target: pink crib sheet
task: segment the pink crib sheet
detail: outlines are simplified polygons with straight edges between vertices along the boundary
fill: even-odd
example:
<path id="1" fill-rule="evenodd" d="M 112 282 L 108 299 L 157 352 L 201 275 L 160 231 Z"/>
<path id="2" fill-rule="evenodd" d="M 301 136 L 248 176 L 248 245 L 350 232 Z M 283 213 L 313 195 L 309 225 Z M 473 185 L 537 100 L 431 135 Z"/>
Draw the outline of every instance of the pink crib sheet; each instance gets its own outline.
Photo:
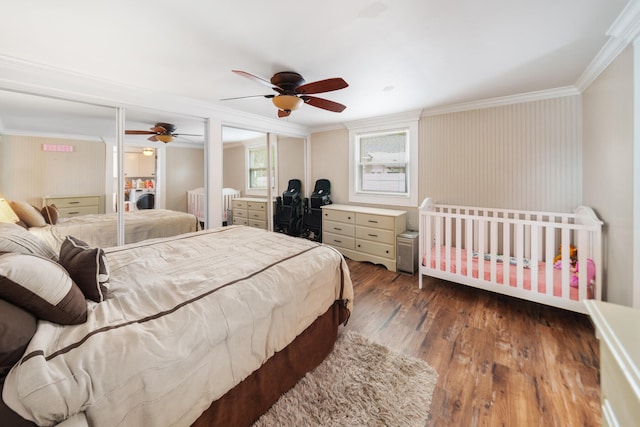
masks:
<path id="1" fill-rule="evenodd" d="M 468 276 L 467 271 L 467 250 L 461 250 L 461 273 L 456 273 L 456 252 L 455 248 L 450 248 L 450 273 Z M 553 296 L 562 297 L 562 270 L 553 268 Z M 546 293 L 546 262 L 538 262 L 538 292 L 542 293 Z M 509 279 L 508 284 L 513 287 L 517 287 L 517 265 L 509 265 Z M 499 284 L 504 284 L 504 262 L 496 262 L 496 282 Z M 531 290 L 531 268 L 523 268 L 523 288 L 527 290 Z M 484 267 L 484 280 L 491 283 L 491 262 L 483 259 Z M 446 264 L 446 248 L 442 245 L 440 253 L 440 266 L 438 270 L 443 271 L 447 271 Z M 472 262 L 472 277 L 477 279 L 479 274 L 478 261 L 478 257 L 473 257 Z M 579 301 L 578 291 L 578 287 L 570 287 L 570 300 Z M 432 246 L 431 253 L 431 268 L 435 270 L 436 256 L 436 248 Z M 586 292 L 589 299 L 593 299 L 593 290 L 591 285 Z M 426 256 L 422 261 L 422 265 L 426 267 Z"/>

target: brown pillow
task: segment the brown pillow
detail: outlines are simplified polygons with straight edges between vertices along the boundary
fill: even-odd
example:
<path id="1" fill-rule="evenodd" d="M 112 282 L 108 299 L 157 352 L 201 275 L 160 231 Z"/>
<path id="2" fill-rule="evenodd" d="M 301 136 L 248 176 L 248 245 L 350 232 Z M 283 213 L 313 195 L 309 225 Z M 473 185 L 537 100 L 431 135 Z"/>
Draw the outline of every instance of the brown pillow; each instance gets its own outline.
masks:
<path id="1" fill-rule="evenodd" d="M 38 255 L 52 260 L 57 261 L 58 257 L 54 250 L 40 238 L 19 225 L 7 223 L 0 223 L 0 252 L 13 252 Z"/>
<path id="2" fill-rule="evenodd" d="M 64 268 L 53 261 L 38 256 L 18 253 L 1 253 L 0 258 L 0 298 L 28 311 L 38 318 L 60 324 L 76 324 L 85 322 L 87 317 L 87 303 L 81 291 L 69 276 Z"/>
<path id="3" fill-rule="evenodd" d="M 18 216 L 28 227 L 41 227 L 46 225 L 44 218 L 40 212 L 34 207 L 28 203 L 19 201 L 11 201 L 10 204 L 11 207 Z"/>
<path id="4" fill-rule="evenodd" d="M 14 364 L 19 361 L 36 330 L 37 322 L 36 318 L 30 313 L 0 298 L 0 381 L 2 381 Z"/>
<path id="5" fill-rule="evenodd" d="M 53 205 L 48 205 L 43 207 L 41 211 L 41 213 L 44 219 L 47 224 L 55 225 L 57 222 L 59 215 L 59 213 L 54 203 Z"/>
<path id="6" fill-rule="evenodd" d="M 59 263 L 66 269 L 73 280 L 78 286 L 87 298 L 97 302 L 102 302 L 105 298 L 108 291 L 109 279 L 109 275 L 104 251 L 100 248 L 91 248 L 86 243 L 81 240 L 67 235 L 61 246 L 59 258 Z"/>

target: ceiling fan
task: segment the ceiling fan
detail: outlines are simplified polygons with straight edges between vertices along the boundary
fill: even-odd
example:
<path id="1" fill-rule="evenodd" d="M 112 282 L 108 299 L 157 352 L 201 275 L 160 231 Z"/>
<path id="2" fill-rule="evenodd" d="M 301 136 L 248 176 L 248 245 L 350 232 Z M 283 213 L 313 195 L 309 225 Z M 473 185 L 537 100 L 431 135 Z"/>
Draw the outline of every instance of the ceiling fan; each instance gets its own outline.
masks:
<path id="1" fill-rule="evenodd" d="M 342 78 L 331 78 L 310 83 L 306 83 L 303 77 L 298 73 L 290 71 L 279 72 L 273 75 L 270 80 L 264 79 L 243 71 L 237 70 L 232 70 L 232 72 L 273 89 L 278 94 L 259 95 L 231 98 L 226 98 L 222 100 L 226 100 L 259 97 L 271 98 L 273 103 L 278 109 L 278 117 L 286 117 L 290 115 L 291 111 L 295 110 L 305 103 L 315 107 L 335 112 L 342 112 L 346 106 L 330 100 L 308 95 L 338 90 L 349 86 Z"/>
<path id="2" fill-rule="evenodd" d="M 180 136 L 201 136 L 203 135 L 189 134 L 181 134 L 175 133 L 176 127 L 174 124 L 158 122 L 149 130 L 125 130 L 125 134 L 130 135 L 153 135 L 147 139 L 150 141 L 160 141 L 166 143 L 173 141 L 174 138 Z"/>

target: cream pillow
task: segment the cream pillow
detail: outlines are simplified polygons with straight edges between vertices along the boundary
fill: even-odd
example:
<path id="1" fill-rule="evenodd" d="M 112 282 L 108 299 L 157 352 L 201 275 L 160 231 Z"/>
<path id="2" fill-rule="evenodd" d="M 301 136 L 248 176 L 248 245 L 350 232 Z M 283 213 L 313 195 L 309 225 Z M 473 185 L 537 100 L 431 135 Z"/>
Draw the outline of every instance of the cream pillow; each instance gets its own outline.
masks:
<path id="1" fill-rule="evenodd" d="M 46 225 L 45 219 L 41 213 L 34 207 L 28 203 L 19 201 L 13 201 L 9 203 L 13 210 L 24 223 L 29 227 L 42 227 Z"/>

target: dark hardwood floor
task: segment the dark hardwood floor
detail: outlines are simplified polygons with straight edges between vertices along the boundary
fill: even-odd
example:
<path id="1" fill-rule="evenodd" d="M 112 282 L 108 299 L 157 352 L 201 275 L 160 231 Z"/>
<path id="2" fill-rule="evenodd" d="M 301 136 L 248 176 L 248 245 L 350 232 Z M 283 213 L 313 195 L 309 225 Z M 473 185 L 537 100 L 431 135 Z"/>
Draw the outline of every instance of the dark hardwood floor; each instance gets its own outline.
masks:
<path id="1" fill-rule="evenodd" d="M 430 426 L 600 426 L 601 420 L 599 377 L 599 350 L 593 327 L 588 316 L 512 298 L 441 280 L 425 277 L 422 290 L 418 289 L 418 274 L 410 275 L 391 272 L 380 266 L 348 260 L 355 289 L 354 311 L 345 329 L 357 331 L 373 340 L 401 352 L 424 360 L 440 374 L 432 400 Z"/>

